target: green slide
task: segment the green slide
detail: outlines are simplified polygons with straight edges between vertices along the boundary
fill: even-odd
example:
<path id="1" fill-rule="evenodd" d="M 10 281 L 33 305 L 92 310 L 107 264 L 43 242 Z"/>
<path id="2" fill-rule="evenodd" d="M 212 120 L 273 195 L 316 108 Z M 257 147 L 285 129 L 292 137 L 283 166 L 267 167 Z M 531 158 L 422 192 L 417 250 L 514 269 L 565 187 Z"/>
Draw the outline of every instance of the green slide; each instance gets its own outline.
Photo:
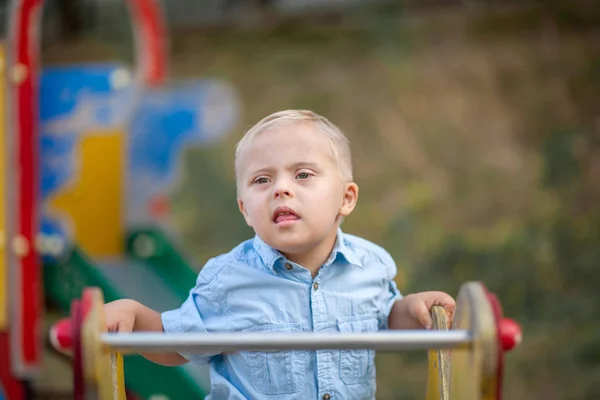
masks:
<path id="1" fill-rule="evenodd" d="M 81 297 L 82 289 L 87 286 L 96 286 L 102 290 L 106 302 L 122 298 L 134 299 L 158 311 L 164 311 L 176 308 L 186 299 L 189 291 L 195 283 L 196 273 L 185 260 L 163 232 L 153 228 L 135 230 L 129 234 L 126 241 L 126 252 L 121 259 L 113 259 L 93 260 L 86 256 L 82 250 L 76 247 L 62 260 L 45 264 L 44 269 L 45 293 L 67 314 L 70 309 L 71 300 Z M 161 395 L 171 399 L 202 399 L 206 394 L 209 383 L 207 367 L 190 364 L 178 367 L 164 367 L 150 362 L 141 356 L 128 354 L 124 359 L 126 387 L 140 398 L 147 399 L 154 395 Z"/>

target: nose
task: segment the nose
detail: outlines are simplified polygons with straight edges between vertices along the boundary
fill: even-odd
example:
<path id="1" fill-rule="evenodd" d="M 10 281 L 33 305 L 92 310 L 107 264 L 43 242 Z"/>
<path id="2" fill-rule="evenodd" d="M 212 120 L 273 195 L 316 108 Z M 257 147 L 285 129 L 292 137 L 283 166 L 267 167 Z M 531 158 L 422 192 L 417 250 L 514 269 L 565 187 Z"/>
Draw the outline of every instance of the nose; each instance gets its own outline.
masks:
<path id="1" fill-rule="evenodd" d="M 284 180 L 278 180 L 274 186 L 273 197 L 276 199 L 282 197 L 293 197 L 292 192 L 288 183 Z"/>

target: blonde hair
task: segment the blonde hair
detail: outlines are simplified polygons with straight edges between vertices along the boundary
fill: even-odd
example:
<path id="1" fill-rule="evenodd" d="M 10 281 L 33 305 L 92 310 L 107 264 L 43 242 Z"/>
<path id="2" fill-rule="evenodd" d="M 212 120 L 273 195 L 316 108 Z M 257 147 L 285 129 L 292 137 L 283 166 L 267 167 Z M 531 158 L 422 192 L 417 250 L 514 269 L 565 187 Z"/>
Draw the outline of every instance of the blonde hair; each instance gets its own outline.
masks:
<path id="1" fill-rule="evenodd" d="M 324 117 L 309 110 L 284 110 L 272 114 L 264 118 L 249 129 L 236 146 L 235 157 L 235 164 L 236 176 L 238 183 L 240 177 L 239 164 L 241 157 L 256 136 L 262 132 L 285 124 L 304 123 L 311 123 L 315 125 L 317 129 L 326 135 L 330 142 L 330 147 L 332 155 L 338 164 L 342 180 L 345 182 L 352 182 L 353 178 L 351 155 L 350 142 L 343 132 L 334 124 Z"/>

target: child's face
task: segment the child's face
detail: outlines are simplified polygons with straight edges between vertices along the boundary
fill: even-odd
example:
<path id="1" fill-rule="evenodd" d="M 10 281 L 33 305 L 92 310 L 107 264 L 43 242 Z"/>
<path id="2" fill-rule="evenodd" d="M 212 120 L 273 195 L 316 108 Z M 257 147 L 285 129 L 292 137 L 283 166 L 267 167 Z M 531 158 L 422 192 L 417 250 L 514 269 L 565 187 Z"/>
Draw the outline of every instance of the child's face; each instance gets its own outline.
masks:
<path id="1" fill-rule="evenodd" d="M 344 183 L 341 178 L 339 167 L 330 150 L 330 142 L 324 133 L 319 132 L 310 124 L 287 124 L 258 134 L 243 154 L 238 165 L 239 169 L 239 207 L 247 222 L 264 242 L 283 253 L 300 254 L 308 252 L 335 236 L 342 216 L 350 214 L 356 203 L 358 189 L 355 183 Z"/>

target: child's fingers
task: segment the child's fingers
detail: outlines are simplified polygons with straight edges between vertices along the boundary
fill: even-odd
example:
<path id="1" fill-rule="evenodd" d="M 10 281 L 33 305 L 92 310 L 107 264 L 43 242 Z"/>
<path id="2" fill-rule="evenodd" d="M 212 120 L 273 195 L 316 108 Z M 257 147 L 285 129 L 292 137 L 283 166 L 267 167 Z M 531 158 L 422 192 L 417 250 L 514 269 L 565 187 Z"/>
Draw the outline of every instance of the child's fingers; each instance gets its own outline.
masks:
<path id="1" fill-rule="evenodd" d="M 456 307 L 452 307 L 450 310 L 448 307 L 444 307 L 446 311 L 448 322 L 450 328 L 452 325 L 453 319 L 455 308 Z"/>
<path id="2" fill-rule="evenodd" d="M 411 303 L 409 306 L 409 311 L 411 316 L 420 323 L 421 326 L 427 329 L 431 329 L 433 324 L 430 310 L 432 306 L 442 306 L 446 312 L 448 319 L 451 325 L 455 309 L 455 300 L 448 294 L 441 292 L 426 292 L 415 295 L 417 296 L 411 298 Z"/>
<path id="3" fill-rule="evenodd" d="M 431 329 L 433 322 L 429 310 L 424 301 L 419 301 L 414 304 L 412 312 L 413 317 L 418 320 L 421 325 L 422 326 L 427 329 Z"/>
<path id="4" fill-rule="evenodd" d="M 113 320 L 107 320 L 107 328 L 108 332 L 118 332 L 123 333 L 128 332 L 132 332 L 134 327 L 134 322 L 128 320 L 119 316 Z"/>
<path id="5" fill-rule="evenodd" d="M 117 327 L 117 332 L 124 333 L 128 333 L 133 332 L 133 323 L 132 323 L 128 321 L 120 321 Z"/>
<path id="6" fill-rule="evenodd" d="M 448 324 L 450 329 L 452 326 L 453 318 L 455 311 L 455 304 L 454 300 L 450 297 L 448 295 L 448 299 L 442 299 L 444 300 L 438 302 L 434 305 L 439 305 L 443 307 L 447 316 Z"/>
<path id="7" fill-rule="evenodd" d="M 456 306 L 455 300 L 449 295 L 443 292 L 432 292 L 432 296 L 428 299 L 427 303 L 431 303 L 431 306 L 442 306 L 447 314 L 448 321 L 452 321 Z"/>

